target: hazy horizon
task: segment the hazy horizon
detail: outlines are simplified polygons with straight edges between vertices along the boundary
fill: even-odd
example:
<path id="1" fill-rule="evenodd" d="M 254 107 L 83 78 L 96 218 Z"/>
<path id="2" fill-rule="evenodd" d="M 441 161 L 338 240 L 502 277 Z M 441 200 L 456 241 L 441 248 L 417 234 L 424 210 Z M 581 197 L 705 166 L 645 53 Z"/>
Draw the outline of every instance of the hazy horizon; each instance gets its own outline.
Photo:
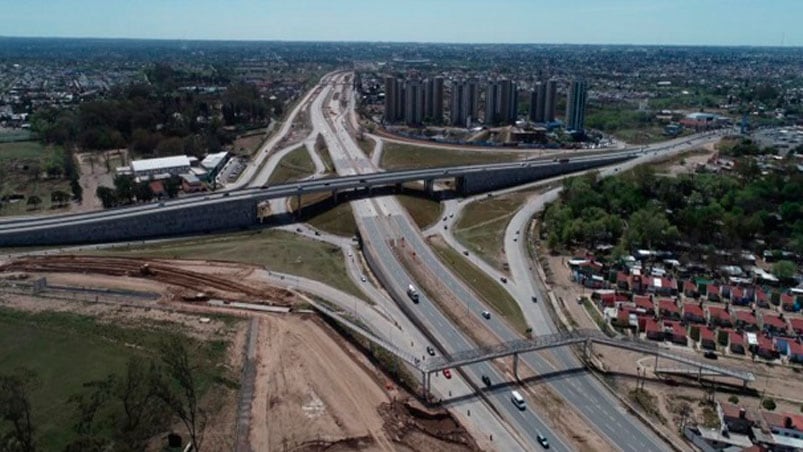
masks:
<path id="1" fill-rule="evenodd" d="M 761 3 L 750 0 L 575 0 L 562 4 L 541 0 L 498 0 L 492 3 L 482 0 L 407 0 L 403 2 L 382 2 L 374 0 L 298 0 L 291 2 L 272 0 L 233 0 L 223 3 L 210 0 L 185 1 L 141 0 L 136 3 L 102 0 L 30 0 L 4 5 L 0 25 L 4 37 L 38 38 L 134 39 L 229 41 L 348 42 L 478 44 L 546 44 L 791 47 L 803 46 L 803 30 L 798 23 L 803 14 L 803 3 L 798 0 L 775 0 Z"/>

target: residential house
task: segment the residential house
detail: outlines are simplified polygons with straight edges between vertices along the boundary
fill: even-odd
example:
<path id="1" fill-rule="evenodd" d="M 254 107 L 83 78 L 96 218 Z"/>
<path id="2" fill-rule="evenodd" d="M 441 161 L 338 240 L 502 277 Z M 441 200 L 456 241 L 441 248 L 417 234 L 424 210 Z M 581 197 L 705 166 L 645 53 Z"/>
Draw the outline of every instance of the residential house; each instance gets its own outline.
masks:
<path id="1" fill-rule="evenodd" d="M 647 338 L 651 340 L 662 341 L 664 340 L 664 336 L 662 328 L 659 326 L 658 322 L 648 317 L 645 321 L 644 331 Z"/>
<path id="2" fill-rule="evenodd" d="M 799 337 L 803 337 L 803 318 L 793 317 L 788 318 L 788 319 L 792 329 L 795 335 Z"/>
<path id="3" fill-rule="evenodd" d="M 780 301 L 782 309 L 787 312 L 794 312 L 798 310 L 795 297 L 794 295 L 788 292 L 785 292 L 780 295 Z"/>
<path id="4" fill-rule="evenodd" d="M 676 281 L 670 278 L 663 276 L 651 276 L 649 277 L 644 277 L 643 280 L 646 284 L 645 287 L 647 292 L 653 293 L 660 296 L 676 296 L 678 291 Z"/>
<path id="5" fill-rule="evenodd" d="M 716 350 L 716 337 L 715 332 L 711 329 L 704 326 L 700 328 L 700 345 L 702 349 L 709 350 Z"/>
<path id="6" fill-rule="evenodd" d="M 763 314 L 762 323 L 763 321 L 763 330 L 769 333 L 776 334 L 787 334 L 787 327 L 786 323 L 784 319 L 777 315 L 769 314 Z"/>
<path id="7" fill-rule="evenodd" d="M 616 286 L 618 290 L 627 291 L 631 291 L 630 280 L 630 275 L 623 271 L 618 271 L 616 278 Z"/>
<path id="8" fill-rule="evenodd" d="M 729 328 L 733 326 L 730 313 L 724 308 L 716 306 L 708 306 L 708 316 L 710 325 Z"/>
<path id="9" fill-rule="evenodd" d="M 708 301 L 715 302 L 721 302 L 720 289 L 718 285 L 712 283 L 707 285 L 706 288 L 707 297 Z"/>
<path id="10" fill-rule="evenodd" d="M 665 336 L 669 338 L 671 342 L 676 344 L 685 346 L 688 344 L 687 339 L 686 329 L 678 322 L 670 321 L 663 321 Z"/>
<path id="11" fill-rule="evenodd" d="M 788 347 L 786 354 L 790 362 L 794 362 L 799 364 L 803 364 L 803 345 L 797 340 L 788 340 Z"/>
<path id="12" fill-rule="evenodd" d="M 727 428 L 728 431 L 733 433 L 750 434 L 753 427 L 760 423 L 754 414 L 749 413 L 745 408 L 726 402 L 717 401 L 717 413 L 719 416 L 721 425 Z"/>
<path id="13" fill-rule="evenodd" d="M 744 335 L 740 332 L 732 330 L 727 330 L 729 337 L 729 349 L 732 353 L 741 355 L 745 354 L 745 342 Z"/>
<path id="14" fill-rule="evenodd" d="M 776 440 L 780 437 L 784 437 L 798 440 L 803 439 L 803 416 L 792 413 L 779 413 L 767 411 L 762 411 L 761 416 L 765 423 L 772 433 Z"/>
<path id="15" fill-rule="evenodd" d="M 635 306 L 640 313 L 652 316 L 656 315 L 655 314 L 655 307 L 653 301 L 649 295 L 637 295 L 632 298 Z"/>
<path id="16" fill-rule="evenodd" d="M 758 331 L 759 327 L 758 319 L 753 311 L 741 310 L 735 310 L 736 323 L 736 327 L 742 330 L 751 331 Z"/>
<path id="17" fill-rule="evenodd" d="M 779 358 L 779 354 L 776 346 L 773 340 L 763 335 L 757 335 L 757 339 L 758 343 L 755 352 L 757 355 L 765 359 L 772 360 Z"/>
<path id="18" fill-rule="evenodd" d="M 768 294 L 761 288 L 757 286 L 755 293 L 755 298 L 757 306 L 766 309 L 770 308 L 770 298 Z"/>
<path id="19" fill-rule="evenodd" d="M 698 298 L 699 294 L 697 286 L 693 281 L 685 280 L 683 286 L 683 293 L 685 297 L 690 298 Z"/>
<path id="20" fill-rule="evenodd" d="M 662 299 L 658 301 L 659 310 L 659 314 L 661 318 L 673 320 L 681 320 L 681 315 L 680 310 L 677 305 L 673 300 L 666 299 Z"/>
<path id="21" fill-rule="evenodd" d="M 683 320 L 689 323 L 693 323 L 702 324 L 706 323 L 706 319 L 705 314 L 699 303 L 683 303 Z"/>
<path id="22" fill-rule="evenodd" d="M 753 293 L 751 289 L 741 287 L 737 286 L 733 286 L 731 289 L 730 298 L 731 304 L 735 305 L 746 306 L 753 302 Z"/>

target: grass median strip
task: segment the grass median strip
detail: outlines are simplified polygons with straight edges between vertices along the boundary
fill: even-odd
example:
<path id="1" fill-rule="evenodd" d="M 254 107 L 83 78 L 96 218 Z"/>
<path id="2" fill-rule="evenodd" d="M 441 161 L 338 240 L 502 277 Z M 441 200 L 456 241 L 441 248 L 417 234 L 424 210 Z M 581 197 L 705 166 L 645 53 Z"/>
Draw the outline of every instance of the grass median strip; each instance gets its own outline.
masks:
<path id="1" fill-rule="evenodd" d="M 281 184 L 302 179 L 315 173 L 315 166 L 303 144 L 290 152 L 281 159 L 273 173 L 270 177 L 268 183 L 270 185 Z"/>
<path id="2" fill-rule="evenodd" d="M 517 153 L 492 151 L 480 149 L 473 151 L 421 147 L 385 141 L 383 149 L 380 166 L 390 170 L 403 169 L 426 168 L 442 166 L 478 164 L 508 162 L 521 159 L 525 155 Z"/>
<path id="3" fill-rule="evenodd" d="M 454 234 L 458 241 L 492 265 L 503 272 L 504 258 L 502 254 L 504 234 L 506 228 L 511 219 L 529 194 L 521 192 L 475 201 L 466 207 L 455 226 Z"/>
<path id="4" fill-rule="evenodd" d="M 443 210 L 442 204 L 429 198 L 407 195 L 398 195 L 397 198 L 402 205 L 408 212 L 420 229 L 424 229 L 429 226 L 438 221 L 442 214 Z"/>
<path id="5" fill-rule="evenodd" d="M 528 328 L 522 312 L 517 302 L 505 289 L 450 247 L 439 239 L 432 239 L 428 241 L 433 249 L 444 264 L 448 267 L 480 297 L 484 302 L 501 315 L 521 334 L 526 334 Z"/>

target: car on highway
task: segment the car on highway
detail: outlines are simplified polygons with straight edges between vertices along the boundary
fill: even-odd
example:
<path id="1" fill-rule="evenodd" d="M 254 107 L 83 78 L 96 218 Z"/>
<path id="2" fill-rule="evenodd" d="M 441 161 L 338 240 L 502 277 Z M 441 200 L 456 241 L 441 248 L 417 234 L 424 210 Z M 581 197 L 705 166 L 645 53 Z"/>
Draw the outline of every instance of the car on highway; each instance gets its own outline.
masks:
<path id="1" fill-rule="evenodd" d="M 526 408 L 526 403 L 524 399 L 520 394 L 518 391 L 514 390 L 511 393 L 511 400 L 516 407 L 520 410 L 525 410 Z"/>
<path id="2" fill-rule="evenodd" d="M 465 256 L 469 256 L 469 252 L 466 250 L 464 250 L 463 253 Z"/>
<path id="3" fill-rule="evenodd" d="M 500 277 L 501 282 L 503 283 L 507 283 L 508 280 L 507 279 L 505 276 L 501 276 L 503 277 Z"/>
<path id="4" fill-rule="evenodd" d="M 708 359 L 717 360 L 718 358 L 717 354 L 715 352 L 711 351 L 707 351 L 704 353 L 704 357 Z"/>
<path id="5" fill-rule="evenodd" d="M 362 275 L 360 276 L 361 282 L 366 282 L 367 280 L 365 276 L 366 275 Z"/>
<path id="6" fill-rule="evenodd" d="M 435 351 L 433 347 L 431 346 L 427 346 L 426 349 L 427 353 L 431 356 L 435 356 Z"/>
<path id="7" fill-rule="evenodd" d="M 544 435 L 538 434 L 537 436 L 537 440 L 540 445 L 545 449 L 549 449 L 549 443 L 547 439 Z"/>
<path id="8" fill-rule="evenodd" d="M 481 315 L 486 319 L 490 319 L 491 315 L 489 311 L 482 311 Z"/>
<path id="9" fill-rule="evenodd" d="M 537 303 L 538 301 L 538 300 L 537 296 L 532 296 L 531 299 L 533 303 Z"/>
<path id="10" fill-rule="evenodd" d="M 452 379 L 450 378 L 452 377 L 450 369 L 444 369 L 443 372 L 444 377 L 448 379 Z"/>
<path id="11" fill-rule="evenodd" d="M 482 375 L 482 377 L 481 377 L 483 382 L 487 387 L 491 386 L 491 382 L 490 378 L 486 375 Z"/>

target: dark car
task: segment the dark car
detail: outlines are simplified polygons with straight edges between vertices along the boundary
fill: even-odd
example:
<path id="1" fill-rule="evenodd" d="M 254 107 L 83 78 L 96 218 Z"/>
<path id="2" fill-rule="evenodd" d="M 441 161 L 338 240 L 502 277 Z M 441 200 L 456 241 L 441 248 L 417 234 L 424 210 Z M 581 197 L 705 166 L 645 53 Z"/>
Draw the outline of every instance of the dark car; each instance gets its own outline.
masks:
<path id="1" fill-rule="evenodd" d="M 533 303 L 537 303 L 538 302 L 538 298 L 536 296 L 532 296 L 531 299 Z"/>
<path id="2" fill-rule="evenodd" d="M 431 356 L 435 356 L 435 351 L 433 347 L 429 346 L 427 346 L 426 349 L 427 353 Z"/>
<path id="3" fill-rule="evenodd" d="M 707 351 L 703 354 L 705 358 L 714 360 L 718 359 L 718 357 L 716 353 L 712 351 Z"/>
<path id="4" fill-rule="evenodd" d="M 500 277 L 501 282 L 506 283 L 507 283 L 508 280 L 507 279 L 505 276 L 501 276 L 503 277 Z"/>
<path id="5" fill-rule="evenodd" d="M 483 383 L 487 386 L 491 386 L 491 382 L 490 378 L 486 375 L 482 375 L 482 379 Z"/>
<path id="6" fill-rule="evenodd" d="M 548 441 L 544 435 L 538 434 L 537 436 L 537 440 L 541 446 L 545 449 L 549 449 L 549 445 Z"/>

